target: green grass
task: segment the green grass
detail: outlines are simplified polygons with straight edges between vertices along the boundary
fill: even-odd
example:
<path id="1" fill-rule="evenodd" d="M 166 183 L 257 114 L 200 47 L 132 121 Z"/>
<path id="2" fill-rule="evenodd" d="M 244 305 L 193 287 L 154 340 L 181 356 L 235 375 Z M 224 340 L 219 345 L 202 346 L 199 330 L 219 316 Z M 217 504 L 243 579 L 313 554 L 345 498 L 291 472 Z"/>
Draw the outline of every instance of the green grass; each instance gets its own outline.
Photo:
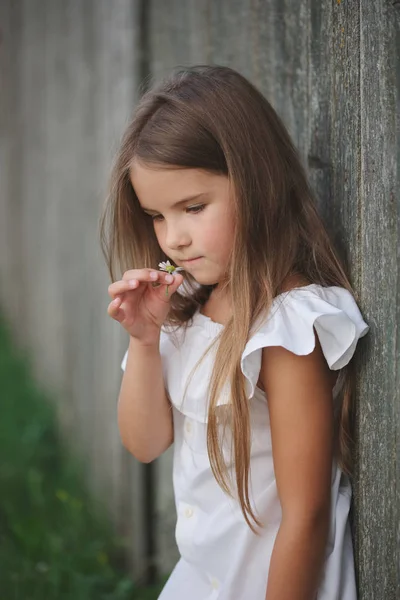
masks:
<path id="1" fill-rule="evenodd" d="M 33 383 L 27 363 L 16 352 L 4 324 L 0 321 L 0 563 L 0 600 L 150 600 L 157 598 L 161 586 L 150 589 L 138 589 L 129 576 L 118 568 L 123 547 L 122 541 L 115 538 L 101 510 L 93 505 L 86 491 L 81 471 L 75 459 L 66 455 L 58 436 L 55 415 L 52 405 Z"/>

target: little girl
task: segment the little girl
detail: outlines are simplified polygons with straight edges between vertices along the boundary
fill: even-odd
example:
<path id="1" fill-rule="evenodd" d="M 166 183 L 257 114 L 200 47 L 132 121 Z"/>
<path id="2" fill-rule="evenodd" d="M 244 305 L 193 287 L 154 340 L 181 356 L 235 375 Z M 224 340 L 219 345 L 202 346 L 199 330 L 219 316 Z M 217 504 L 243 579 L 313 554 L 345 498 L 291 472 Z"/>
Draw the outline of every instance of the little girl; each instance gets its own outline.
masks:
<path id="1" fill-rule="evenodd" d="M 354 298 L 353 290 L 318 213 L 301 162 L 283 124 L 267 100 L 242 76 L 227 67 L 201 66 L 180 71 L 144 95 L 127 130 L 114 167 L 108 202 L 102 220 L 102 237 L 111 275 L 109 315 L 120 323 L 130 335 L 129 348 L 122 363 L 124 374 L 119 397 L 118 420 L 123 445 L 140 461 L 151 462 L 174 443 L 173 479 L 177 513 L 176 539 L 181 557 L 161 594 L 161 600 L 354 600 L 356 596 L 352 544 L 348 518 L 351 496 L 350 474 L 351 444 L 351 380 L 347 366 L 359 340 L 368 330 Z"/>

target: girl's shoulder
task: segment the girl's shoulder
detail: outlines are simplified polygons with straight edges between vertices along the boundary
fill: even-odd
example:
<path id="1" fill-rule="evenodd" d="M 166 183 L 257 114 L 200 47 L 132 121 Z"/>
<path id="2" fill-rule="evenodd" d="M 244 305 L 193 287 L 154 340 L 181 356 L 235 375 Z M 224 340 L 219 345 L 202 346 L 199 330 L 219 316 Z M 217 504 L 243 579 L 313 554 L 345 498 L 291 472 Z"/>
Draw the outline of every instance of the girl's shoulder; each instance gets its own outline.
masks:
<path id="1" fill-rule="evenodd" d="M 325 286 L 314 283 L 293 287 L 284 291 L 274 298 L 269 314 L 262 317 L 254 327 L 253 331 L 276 329 L 283 332 L 287 329 L 294 333 L 298 330 L 303 334 L 305 324 L 316 328 L 323 322 L 327 330 L 334 330 L 340 324 L 346 324 L 351 329 L 361 329 L 365 334 L 369 329 L 362 316 L 361 312 L 353 295 L 348 289 L 340 286 Z M 339 337 L 345 331 L 340 328 L 337 333 Z"/>
<path id="2" fill-rule="evenodd" d="M 259 372 L 262 348 L 270 346 L 281 346 L 297 355 L 308 355 L 314 350 L 316 342 L 315 335 L 317 335 L 324 355 L 330 369 L 339 370 L 349 362 L 355 351 L 358 340 L 368 332 L 369 328 L 363 317 L 352 293 L 342 286 L 324 286 L 317 284 L 309 284 L 304 286 L 295 287 L 281 293 L 274 299 L 269 313 L 260 318 L 253 328 L 252 333 L 242 355 L 242 370 L 248 380 L 252 394 L 256 383 L 254 374 Z"/>
<path id="3" fill-rule="evenodd" d="M 249 342 L 253 340 L 253 344 L 263 342 L 267 345 L 277 345 L 282 346 L 298 355 L 309 354 L 315 348 L 315 332 L 318 336 L 324 353 L 330 368 L 334 370 L 340 369 L 348 363 L 349 355 L 344 353 L 345 348 L 353 354 L 357 340 L 368 332 L 369 327 L 364 320 L 353 294 L 345 288 L 340 286 L 324 286 L 315 283 L 292 288 L 280 294 L 274 299 L 268 315 L 264 315 L 254 325 Z"/>

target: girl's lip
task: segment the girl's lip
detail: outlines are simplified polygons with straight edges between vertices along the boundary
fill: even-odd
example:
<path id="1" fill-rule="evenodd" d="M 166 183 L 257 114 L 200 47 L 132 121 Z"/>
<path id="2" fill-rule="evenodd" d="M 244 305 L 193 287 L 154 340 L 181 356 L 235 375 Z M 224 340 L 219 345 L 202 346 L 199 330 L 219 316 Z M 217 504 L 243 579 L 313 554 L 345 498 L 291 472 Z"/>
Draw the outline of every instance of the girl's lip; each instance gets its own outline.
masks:
<path id="1" fill-rule="evenodd" d="M 185 263 L 191 263 L 200 259 L 201 258 L 203 257 L 200 256 L 192 259 L 183 260 L 182 262 Z"/>

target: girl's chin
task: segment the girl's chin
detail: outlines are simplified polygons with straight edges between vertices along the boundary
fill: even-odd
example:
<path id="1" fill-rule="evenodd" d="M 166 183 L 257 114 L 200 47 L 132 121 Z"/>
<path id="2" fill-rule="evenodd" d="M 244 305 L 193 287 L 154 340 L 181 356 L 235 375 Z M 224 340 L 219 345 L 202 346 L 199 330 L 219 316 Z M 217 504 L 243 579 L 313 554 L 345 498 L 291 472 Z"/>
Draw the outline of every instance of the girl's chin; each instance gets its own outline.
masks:
<path id="1" fill-rule="evenodd" d="M 214 285 L 218 284 L 221 278 L 220 274 L 217 269 L 197 268 L 191 268 L 187 265 L 185 269 L 195 280 L 198 284 L 203 285 L 208 285 L 206 286 Z"/>
<path id="2" fill-rule="evenodd" d="M 195 279 L 198 284 L 208 286 L 215 285 L 219 283 L 215 278 L 210 278 L 212 277 L 207 278 L 206 276 L 202 277 L 200 276 L 196 276 L 192 274 L 193 278 Z"/>

